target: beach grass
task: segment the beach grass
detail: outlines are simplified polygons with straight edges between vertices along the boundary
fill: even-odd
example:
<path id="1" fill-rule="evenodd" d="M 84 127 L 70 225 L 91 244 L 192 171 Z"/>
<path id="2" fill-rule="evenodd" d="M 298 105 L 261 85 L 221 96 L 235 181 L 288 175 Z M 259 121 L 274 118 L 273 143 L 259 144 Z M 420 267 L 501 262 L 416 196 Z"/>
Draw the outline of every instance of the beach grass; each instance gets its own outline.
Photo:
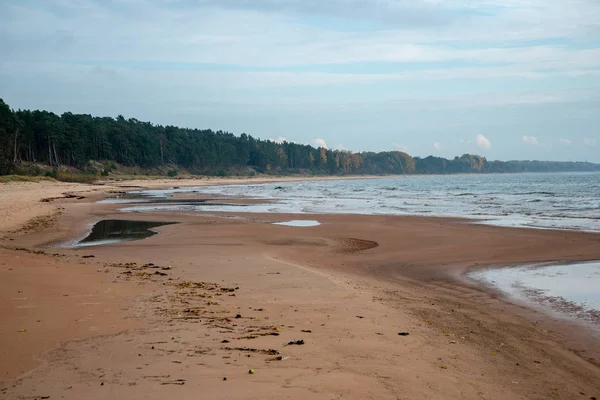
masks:
<path id="1" fill-rule="evenodd" d="M 23 182 L 30 182 L 51 181 L 57 181 L 53 178 L 44 176 L 35 176 L 13 175 L 6 175 L 4 176 L 0 176 L 0 183 Z"/>
<path id="2" fill-rule="evenodd" d="M 10 175 L 0 176 L 0 183 L 25 182 L 39 182 L 44 181 L 51 182 L 62 181 L 60 182 L 79 183 L 93 183 L 97 181 L 98 177 L 94 175 L 86 174 L 76 174 L 65 172 L 59 172 L 52 176 L 38 176 L 16 175 Z"/>

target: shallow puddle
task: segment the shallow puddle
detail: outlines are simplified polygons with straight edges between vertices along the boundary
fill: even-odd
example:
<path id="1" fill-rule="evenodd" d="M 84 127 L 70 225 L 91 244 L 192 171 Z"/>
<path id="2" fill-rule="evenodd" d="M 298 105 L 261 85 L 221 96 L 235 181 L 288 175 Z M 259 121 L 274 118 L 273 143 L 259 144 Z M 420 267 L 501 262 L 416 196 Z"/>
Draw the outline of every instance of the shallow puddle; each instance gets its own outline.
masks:
<path id="1" fill-rule="evenodd" d="M 158 234 L 150 229 L 174 223 L 169 222 L 133 221 L 134 220 L 102 220 L 95 224 L 90 233 L 87 237 L 77 243 L 76 247 L 90 246 L 138 240 L 143 239 Z"/>
<path id="2" fill-rule="evenodd" d="M 321 223 L 315 220 L 291 220 L 289 221 L 273 223 L 275 225 L 287 226 L 298 227 L 308 227 L 319 226 L 320 224 Z"/>

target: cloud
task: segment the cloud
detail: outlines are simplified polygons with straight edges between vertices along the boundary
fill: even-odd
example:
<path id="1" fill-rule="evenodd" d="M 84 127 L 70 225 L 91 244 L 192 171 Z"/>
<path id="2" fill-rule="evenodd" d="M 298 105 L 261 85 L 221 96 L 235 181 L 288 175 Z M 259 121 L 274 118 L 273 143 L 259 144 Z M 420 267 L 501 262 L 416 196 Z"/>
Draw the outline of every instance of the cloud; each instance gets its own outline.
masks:
<path id="1" fill-rule="evenodd" d="M 485 149 L 490 149 L 492 145 L 490 140 L 487 138 L 482 134 L 478 134 L 476 137 L 477 144 L 480 148 Z"/>
<path id="2" fill-rule="evenodd" d="M 560 141 L 561 144 L 566 145 L 568 146 L 572 144 L 572 141 L 569 139 L 565 138 L 561 138 Z"/>
<path id="3" fill-rule="evenodd" d="M 434 142 L 432 145 L 434 149 L 439 150 L 441 150 L 442 146 L 441 143 L 437 142 Z"/>
<path id="4" fill-rule="evenodd" d="M 337 26 L 324 29 L 325 33 L 343 35 L 349 28 L 342 22 L 357 21 L 363 26 L 362 35 L 382 30 L 393 34 L 402 42 L 420 42 L 473 40 L 477 41 L 494 40 L 520 40 L 568 37 L 593 37 L 593 31 L 597 30 L 597 18 L 599 7 L 595 0 L 577 0 L 577 8 L 562 0 L 531 0 L 525 1 L 471 0 L 467 1 L 455 0 L 424 0 L 418 1 L 400 0 L 192 0 L 149 1 L 112 0 L 100 9 L 105 13 L 110 11 L 110 6 L 119 5 L 122 13 L 124 8 L 133 8 L 138 4 L 144 4 L 137 19 L 160 12 L 166 17 L 176 16 L 183 22 L 198 20 L 203 14 L 227 14 L 230 21 L 240 15 L 248 21 L 264 15 L 269 22 L 285 18 L 294 26 L 294 31 L 314 29 L 329 18 L 339 20 Z M 78 3 L 104 3 L 86 0 L 73 1 L 41 0 L 55 6 Z M 255 28 L 247 24 L 241 25 L 235 21 L 226 28 Z M 282 32 L 272 32 L 271 23 L 264 23 L 266 34 Z M 220 21 L 207 21 L 209 25 L 219 26 Z M 249 29 L 254 34 L 261 29 Z"/>
<path id="5" fill-rule="evenodd" d="M 592 138 L 587 138 L 583 139 L 583 144 L 587 146 L 596 146 L 597 142 L 596 139 Z"/>
<path id="6" fill-rule="evenodd" d="M 328 147 L 324 139 L 320 138 L 319 138 L 315 140 L 315 145 L 316 143 L 317 147 L 321 147 L 327 149 L 328 149 Z"/>
<path id="7" fill-rule="evenodd" d="M 521 139 L 522 139 L 523 143 L 528 144 L 534 145 L 538 145 L 540 144 L 537 138 L 533 136 L 528 136 L 524 135 Z"/>
<path id="8" fill-rule="evenodd" d="M 235 9 L 248 9 L 254 11 L 258 10 L 293 15 L 300 15 L 355 19 L 378 22 L 386 25 L 408 27 L 422 27 L 445 26 L 459 18 L 459 15 L 446 12 L 446 7 L 436 7 L 436 4 L 428 1 L 409 2 L 403 1 L 344 0 L 255 0 L 251 1 L 243 0 L 203 0 L 204 4 L 216 7 Z"/>
<path id="9" fill-rule="evenodd" d="M 285 143 L 283 142 L 293 143 L 287 139 L 287 138 L 279 136 L 279 137 L 275 139 L 271 138 L 268 139 L 269 141 L 274 142 L 280 144 Z"/>
<path id="10" fill-rule="evenodd" d="M 250 67 L 223 67 L 219 70 L 214 66 L 198 63 L 119 62 L 105 61 L 101 67 L 93 62 L 81 63 L 8 61 L 0 64 L 0 84 L 2 74 L 24 78 L 47 76 L 51 79 L 71 80 L 78 76 L 82 84 L 92 85 L 89 78 L 91 74 L 100 79 L 103 74 L 108 79 L 110 75 L 119 77 L 128 86 L 139 84 L 151 84 L 166 87 L 180 86 L 187 88 L 194 86 L 233 90 L 240 89 L 301 87 L 314 89 L 320 86 L 345 86 L 366 87 L 385 83 L 398 84 L 408 81 L 426 85 L 432 81 L 473 80 L 506 78 L 515 79 L 526 79 L 557 78 L 565 74 L 560 72 L 550 72 L 522 71 L 513 67 L 439 68 L 406 71 L 402 73 L 364 73 L 301 71 L 292 71 L 268 70 L 254 70 Z M 590 91 L 563 90 L 559 92 L 540 92 L 490 93 L 481 96 L 474 102 L 480 105 L 482 100 L 491 105 L 508 104 L 518 105 L 560 103 L 576 101 L 583 95 L 592 96 L 597 94 Z M 594 71 L 580 71 L 582 75 L 600 76 L 600 70 Z"/>
<path id="11" fill-rule="evenodd" d="M 548 45 L 522 46 L 524 40 L 564 37 L 591 37 L 591 30 L 600 30 L 593 15 L 600 10 L 593 0 L 578 0 L 578 14 L 558 0 L 532 0 L 523 5 L 516 3 L 440 1 L 356 0 L 178 0 L 164 1 L 114 0 L 103 2 L 95 0 L 9 0 L 0 4 L 0 15 L 6 15 L 5 20 L 0 17 L 5 29 L 0 31 L 0 52 L 11 56 L 9 60 L 50 61 L 132 61 L 153 63 L 159 61 L 275 67 L 362 62 L 397 62 L 402 63 L 458 61 L 475 64 L 474 69 L 483 69 L 500 64 L 509 66 L 511 76 L 542 75 L 572 73 L 579 69 L 592 71 L 600 65 L 600 48 L 581 49 Z M 304 23 L 305 15 L 323 15 L 333 18 L 349 18 L 346 29 L 340 31 L 325 24 Z M 361 21 L 374 18 L 400 25 L 397 29 L 360 29 Z M 456 41 L 475 41 L 479 46 L 462 46 Z M 494 44 L 502 36 L 510 45 L 500 47 Z M 508 26 L 514 37 L 504 38 Z"/>

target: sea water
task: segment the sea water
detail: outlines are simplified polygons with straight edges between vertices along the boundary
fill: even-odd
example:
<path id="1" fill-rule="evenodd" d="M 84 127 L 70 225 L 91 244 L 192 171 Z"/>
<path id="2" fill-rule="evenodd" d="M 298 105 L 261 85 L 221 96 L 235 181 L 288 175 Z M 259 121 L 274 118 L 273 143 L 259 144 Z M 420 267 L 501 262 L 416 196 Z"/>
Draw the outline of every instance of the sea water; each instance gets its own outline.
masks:
<path id="1" fill-rule="evenodd" d="M 496 174 L 429 176 L 407 176 L 376 179 L 332 180 L 194 187 L 134 192 L 141 197 L 158 199 L 167 198 L 176 193 L 196 193 L 207 195 L 262 198 L 270 201 L 262 204 L 249 204 L 242 207 L 238 204 L 150 204 L 125 207 L 122 211 L 167 211 L 171 210 L 270 213 L 327 214 L 375 214 L 465 217 L 475 219 L 483 223 L 496 225 L 554 229 L 568 229 L 600 232 L 600 173 L 558 173 L 532 174 Z"/>

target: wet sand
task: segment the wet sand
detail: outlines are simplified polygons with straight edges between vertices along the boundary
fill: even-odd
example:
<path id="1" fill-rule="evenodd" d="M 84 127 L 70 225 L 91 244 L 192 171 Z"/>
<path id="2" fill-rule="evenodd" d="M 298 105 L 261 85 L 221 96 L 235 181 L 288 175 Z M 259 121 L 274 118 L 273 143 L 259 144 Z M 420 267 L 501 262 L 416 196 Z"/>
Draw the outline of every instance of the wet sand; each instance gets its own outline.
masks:
<path id="1" fill-rule="evenodd" d="M 540 261 L 600 259 L 600 234 L 504 228 L 468 224 L 465 220 L 412 217 L 321 215 L 247 215 L 219 214 L 200 216 L 181 213 L 124 214 L 116 211 L 119 205 L 94 203 L 115 188 L 79 187 L 87 198 L 56 199 L 49 203 L 60 216 L 49 214 L 27 230 L 10 229 L 0 248 L 1 287 L 0 365 L 4 381 L 0 386 L 0 398 L 123 398 L 202 398 L 403 399 L 471 399 L 590 398 L 600 396 L 600 342 L 584 329 L 510 303 L 498 294 L 463 279 L 463 272 L 473 268 Z M 46 247 L 85 236 L 93 223 L 102 219 L 133 219 L 180 223 L 155 228 L 160 234 L 139 241 L 75 249 Z M 294 219 L 318 220 L 321 226 L 295 227 L 273 225 L 268 222 Z M 26 300 L 14 300 L 23 293 L 53 293 Z M 45 309 L 19 308 L 24 301 L 43 305 Z M 82 302 L 70 293 L 93 298 Z M 19 197 L 19 189 L 13 189 L 13 201 Z M 38 197 L 51 194 L 38 189 Z M 50 327 L 42 323 L 47 320 L 55 321 Z M 49 254 L 30 253 L 38 249 Z"/>

